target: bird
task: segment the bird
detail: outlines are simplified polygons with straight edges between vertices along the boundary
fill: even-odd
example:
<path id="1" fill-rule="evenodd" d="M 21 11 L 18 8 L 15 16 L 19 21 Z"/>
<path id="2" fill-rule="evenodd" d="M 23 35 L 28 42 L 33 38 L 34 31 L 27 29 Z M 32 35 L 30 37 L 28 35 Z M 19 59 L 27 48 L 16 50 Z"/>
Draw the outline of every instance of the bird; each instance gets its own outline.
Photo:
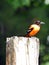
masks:
<path id="1" fill-rule="evenodd" d="M 28 31 L 27 29 L 27 34 L 24 36 L 29 37 L 35 36 L 40 30 L 41 26 L 41 24 L 45 24 L 46 23 L 39 20 L 35 20 L 37 21 L 34 21 L 34 23 L 30 25 Z"/>

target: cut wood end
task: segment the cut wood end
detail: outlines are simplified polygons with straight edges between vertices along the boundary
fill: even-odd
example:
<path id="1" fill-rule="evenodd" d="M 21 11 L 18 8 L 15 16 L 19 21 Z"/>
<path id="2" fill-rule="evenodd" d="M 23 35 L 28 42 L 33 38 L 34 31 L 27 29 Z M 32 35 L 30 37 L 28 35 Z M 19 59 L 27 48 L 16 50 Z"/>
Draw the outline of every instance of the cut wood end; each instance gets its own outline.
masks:
<path id="1" fill-rule="evenodd" d="M 11 36 L 13 37 L 8 37 L 6 38 L 6 42 L 7 42 L 11 39 L 23 38 L 26 39 L 24 38 L 29 39 L 36 39 L 36 41 L 39 41 L 39 38 L 35 37 L 25 37 L 21 36 L 23 37 L 19 36 Z"/>

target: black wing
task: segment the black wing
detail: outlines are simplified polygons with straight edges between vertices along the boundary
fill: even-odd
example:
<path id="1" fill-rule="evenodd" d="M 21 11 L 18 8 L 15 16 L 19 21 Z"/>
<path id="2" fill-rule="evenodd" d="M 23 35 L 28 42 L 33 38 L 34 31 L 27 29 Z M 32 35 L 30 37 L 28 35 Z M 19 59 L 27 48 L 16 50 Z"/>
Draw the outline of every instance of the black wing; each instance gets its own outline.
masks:
<path id="1" fill-rule="evenodd" d="M 27 33 L 29 33 L 35 28 L 30 28 L 32 29 L 28 29 Z"/>

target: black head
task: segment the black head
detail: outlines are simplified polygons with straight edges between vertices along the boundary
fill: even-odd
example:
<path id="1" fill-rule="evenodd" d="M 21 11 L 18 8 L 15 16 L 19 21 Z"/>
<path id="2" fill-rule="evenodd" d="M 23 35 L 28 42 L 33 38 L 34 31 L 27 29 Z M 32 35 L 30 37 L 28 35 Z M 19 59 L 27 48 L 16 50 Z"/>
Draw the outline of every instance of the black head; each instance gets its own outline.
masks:
<path id="1" fill-rule="evenodd" d="M 45 23 L 38 20 L 33 22 L 35 23 L 33 24 L 42 25 L 40 24 L 45 24 Z"/>

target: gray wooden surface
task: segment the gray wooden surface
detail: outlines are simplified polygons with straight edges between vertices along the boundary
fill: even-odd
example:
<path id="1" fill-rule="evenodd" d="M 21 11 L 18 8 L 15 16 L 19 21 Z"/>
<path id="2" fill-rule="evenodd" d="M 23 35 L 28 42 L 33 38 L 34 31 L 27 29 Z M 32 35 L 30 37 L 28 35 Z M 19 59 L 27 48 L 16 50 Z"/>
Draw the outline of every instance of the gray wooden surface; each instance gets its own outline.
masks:
<path id="1" fill-rule="evenodd" d="M 40 42 L 39 44 L 39 39 L 35 37 L 28 38 L 24 37 L 20 37 L 14 36 L 15 37 L 10 37 L 6 39 L 6 65 L 38 65 L 39 51 L 39 46 Z"/>

